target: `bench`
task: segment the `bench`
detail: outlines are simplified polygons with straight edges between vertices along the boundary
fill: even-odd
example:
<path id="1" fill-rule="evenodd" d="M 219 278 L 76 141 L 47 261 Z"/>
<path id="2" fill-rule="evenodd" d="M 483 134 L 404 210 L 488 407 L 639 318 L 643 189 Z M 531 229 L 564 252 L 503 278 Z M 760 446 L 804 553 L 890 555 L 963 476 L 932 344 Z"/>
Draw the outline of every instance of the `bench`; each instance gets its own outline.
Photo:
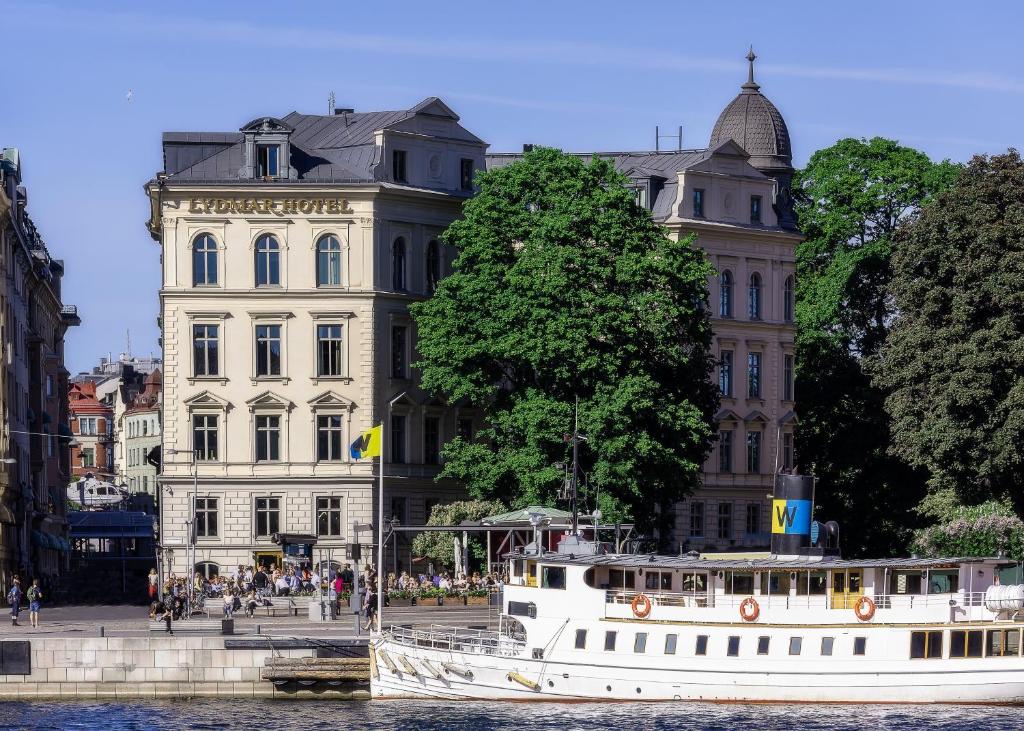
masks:
<path id="1" fill-rule="evenodd" d="M 286 597 L 287 605 L 277 603 L 273 603 L 256 607 L 256 613 L 264 609 L 267 616 L 277 616 L 282 613 L 286 616 L 298 616 L 298 608 L 294 601 Z"/>
<path id="2" fill-rule="evenodd" d="M 180 620 L 172 622 L 171 627 L 172 632 L 176 633 L 193 632 L 204 632 L 221 634 L 222 629 L 222 625 L 220 620 L 212 621 Z M 166 632 L 166 623 L 162 621 L 151 621 L 148 628 L 150 632 Z"/>

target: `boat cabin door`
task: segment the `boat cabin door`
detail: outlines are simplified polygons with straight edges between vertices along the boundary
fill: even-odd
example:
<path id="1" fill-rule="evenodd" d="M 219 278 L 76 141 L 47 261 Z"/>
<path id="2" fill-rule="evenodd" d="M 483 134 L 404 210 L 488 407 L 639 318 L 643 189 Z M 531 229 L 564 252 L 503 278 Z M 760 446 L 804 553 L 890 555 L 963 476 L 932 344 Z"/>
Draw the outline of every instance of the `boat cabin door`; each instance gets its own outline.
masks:
<path id="1" fill-rule="evenodd" d="M 851 569 L 847 570 L 836 570 L 832 572 L 832 600 L 831 605 L 833 609 L 849 609 L 854 607 L 856 602 L 863 593 L 863 573 L 861 569 Z"/>

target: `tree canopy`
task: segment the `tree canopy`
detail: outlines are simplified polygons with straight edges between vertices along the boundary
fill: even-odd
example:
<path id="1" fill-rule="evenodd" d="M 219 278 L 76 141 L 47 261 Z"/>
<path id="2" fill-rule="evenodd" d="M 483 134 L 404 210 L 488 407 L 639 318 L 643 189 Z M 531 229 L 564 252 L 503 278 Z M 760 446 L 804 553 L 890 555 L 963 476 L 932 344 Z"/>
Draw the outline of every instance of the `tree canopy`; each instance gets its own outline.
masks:
<path id="1" fill-rule="evenodd" d="M 458 501 L 434 506 L 427 520 L 427 526 L 459 525 L 464 521 L 478 521 L 488 516 L 502 514 L 506 508 L 501 502 L 493 500 L 474 500 L 472 501 Z M 427 557 L 438 566 L 454 567 L 454 538 L 462 538 L 459 534 L 447 532 L 430 531 L 416 534 L 410 550 L 415 557 Z M 486 569 L 486 549 L 480 538 L 471 534 L 469 538 L 469 555 Z"/>
<path id="2" fill-rule="evenodd" d="M 884 348 L 876 383 L 887 391 L 886 406 L 893 420 L 893 449 L 900 457 L 928 472 L 930 490 L 953 492 L 962 503 L 974 504 L 991 499 L 1012 499 L 1019 511 L 1024 505 L 1024 375 L 1024 165 L 1015 149 L 1003 155 L 973 157 L 952 186 L 898 235 L 891 290 L 897 317 Z"/>
<path id="3" fill-rule="evenodd" d="M 889 422 L 884 409 L 884 392 L 872 383 L 871 371 L 888 333 L 893 313 L 888 288 L 892 276 L 891 261 L 896 231 L 954 179 L 957 167 L 947 162 L 933 163 L 925 154 L 884 138 L 846 139 L 815 153 L 793 180 L 800 226 L 806 238 L 797 249 L 797 391 L 798 405 L 797 452 L 802 468 L 811 468 L 818 479 L 819 516 L 842 520 L 844 549 L 850 555 L 898 552 L 911 537 L 910 527 L 919 519 L 913 510 L 924 495 L 924 475 L 889 453 Z"/>
<path id="4" fill-rule="evenodd" d="M 426 390 L 482 410 L 485 425 L 471 441 L 456 439 L 446 444 L 444 475 L 464 481 L 473 496 L 499 499 L 513 507 L 552 503 L 563 481 L 567 449 L 563 436 L 572 430 L 575 399 L 579 400 L 580 430 L 588 439 L 581 446 L 581 460 L 591 485 L 599 485 L 603 515 L 654 522 L 656 510 L 684 496 L 696 485 L 713 438 L 712 419 L 718 395 L 709 378 L 711 329 L 705 305 L 710 267 L 690 239 L 672 240 L 635 201 L 635 196 L 608 160 L 585 160 L 553 149 L 535 148 L 519 161 L 478 175 L 479 194 L 465 204 L 462 217 L 447 229 L 444 240 L 460 251 L 451 275 L 442 280 L 434 297 L 411 308 L 419 330 L 419 364 Z"/>

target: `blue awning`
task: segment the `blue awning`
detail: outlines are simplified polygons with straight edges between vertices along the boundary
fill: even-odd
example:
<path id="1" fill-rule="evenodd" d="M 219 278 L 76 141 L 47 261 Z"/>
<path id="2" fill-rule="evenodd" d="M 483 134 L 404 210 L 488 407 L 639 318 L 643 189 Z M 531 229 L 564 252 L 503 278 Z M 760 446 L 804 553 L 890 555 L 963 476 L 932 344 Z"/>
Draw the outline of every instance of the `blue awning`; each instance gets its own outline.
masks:
<path id="1" fill-rule="evenodd" d="M 69 534 L 72 539 L 83 538 L 155 538 L 155 516 L 135 511 L 111 511 L 79 511 L 69 512 L 67 516 L 70 526 Z"/>

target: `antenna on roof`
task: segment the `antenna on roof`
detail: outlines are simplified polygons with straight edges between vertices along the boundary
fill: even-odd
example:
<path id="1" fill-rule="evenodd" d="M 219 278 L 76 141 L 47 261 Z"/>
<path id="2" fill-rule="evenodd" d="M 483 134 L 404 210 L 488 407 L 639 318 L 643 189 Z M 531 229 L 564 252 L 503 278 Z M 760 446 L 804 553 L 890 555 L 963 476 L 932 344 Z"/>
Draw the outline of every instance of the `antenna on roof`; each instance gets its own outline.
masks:
<path id="1" fill-rule="evenodd" d="M 677 144 L 676 151 L 682 151 L 683 133 L 683 129 L 682 125 L 679 125 L 677 135 L 666 134 L 664 135 L 660 133 L 660 127 L 656 125 L 655 136 L 655 146 L 656 152 L 660 152 L 660 140 L 663 138 L 677 139 Z"/>
<path id="2" fill-rule="evenodd" d="M 335 112 L 335 95 L 332 89 L 329 94 L 328 103 L 328 115 L 333 116 Z"/>

